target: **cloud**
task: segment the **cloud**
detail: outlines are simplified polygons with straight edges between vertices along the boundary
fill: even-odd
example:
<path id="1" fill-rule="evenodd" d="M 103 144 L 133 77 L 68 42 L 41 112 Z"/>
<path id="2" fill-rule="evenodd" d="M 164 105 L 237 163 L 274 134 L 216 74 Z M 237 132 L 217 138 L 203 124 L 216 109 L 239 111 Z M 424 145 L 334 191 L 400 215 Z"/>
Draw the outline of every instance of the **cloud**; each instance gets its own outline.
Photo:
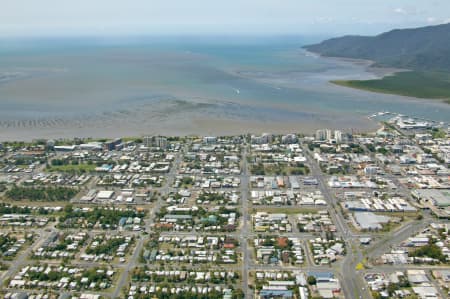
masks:
<path id="1" fill-rule="evenodd" d="M 332 17 L 318 17 L 316 18 L 315 18 L 314 22 L 319 23 L 332 23 L 336 20 Z"/>
<path id="2" fill-rule="evenodd" d="M 400 8 L 395 8 L 394 11 L 395 13 L 404 15 L 408 14 L 406 10 L 404 8 L 398 7 Z"/>
<path id="3" fill-rule="evenodd" d="M 426 19 L 427 23 L 435 23 L 439 21 L 434 17 L 429 17 Z"/>
<path id="4" fill-rule="evenodd" d="M 421 9 L 414 6 L 407 6 L 405 7 L 398 7 L 393 9 L 393 12 L 400 15 L 409 16 L 415 16 L 422 15 L 427 12 L 426 11 L 426 10 Z"/>

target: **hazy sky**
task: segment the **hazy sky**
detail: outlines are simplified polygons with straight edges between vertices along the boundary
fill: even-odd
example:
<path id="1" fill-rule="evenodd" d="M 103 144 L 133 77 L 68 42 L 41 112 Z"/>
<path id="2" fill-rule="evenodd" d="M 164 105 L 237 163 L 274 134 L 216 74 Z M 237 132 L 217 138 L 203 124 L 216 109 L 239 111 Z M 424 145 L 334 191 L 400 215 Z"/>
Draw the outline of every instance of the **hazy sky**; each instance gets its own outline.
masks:
<path id="1" fill-rule="evenodd" d="M 409 27 L 450 22 L 450 0 L 41 0 L 40 0 L 0 0 L 0 36 L 50 35 L 171 34 L 253 34 L 325 34 L 329 35 L 350 33 L 367 34 L 377 33 L 392 28 Z"/>

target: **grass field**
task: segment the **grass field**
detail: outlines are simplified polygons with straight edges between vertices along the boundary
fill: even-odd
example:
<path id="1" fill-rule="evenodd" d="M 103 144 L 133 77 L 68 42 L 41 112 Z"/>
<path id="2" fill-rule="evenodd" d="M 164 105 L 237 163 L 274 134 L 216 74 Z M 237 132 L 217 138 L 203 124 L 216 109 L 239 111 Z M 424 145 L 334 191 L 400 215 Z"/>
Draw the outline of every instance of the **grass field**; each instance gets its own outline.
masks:
<path id="1" fill-rule="evenodd" d="M 429 72 L 409 71 L 407 72 L 400 72 L 390 76 L 387 76 L 381 79 L 371 80 L 336 80 L 331 82 L 338 85 L 348 87 L 360 89 L 375 92 L 401 95 L 419 98 L 441 99 L 450 104 L 450 73 L 434 72 Z"/>
<path id="2" fill-rule="evenodd" d="M 47 170 L 49 172 L 57 172 L 55 171 L 62 172 L 80 173 L 83 172 L 93 172 L 97 166 L 93 164 L 81 164 L 73 165 L 69 164 L 67 165 L 50 166 Z"/>

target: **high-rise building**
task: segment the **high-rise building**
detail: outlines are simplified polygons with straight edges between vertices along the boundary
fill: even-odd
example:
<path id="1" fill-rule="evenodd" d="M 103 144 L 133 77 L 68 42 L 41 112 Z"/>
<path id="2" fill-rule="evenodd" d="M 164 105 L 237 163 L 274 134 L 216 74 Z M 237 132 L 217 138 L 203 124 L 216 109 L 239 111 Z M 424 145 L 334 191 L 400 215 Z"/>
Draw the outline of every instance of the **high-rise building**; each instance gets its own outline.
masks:
<path id="1" fill-rule="evenodd" d="M 144 137 L 143 138 L 143 144 L 148 147 L 157 147 L 162 149 L 166 149 L 168 146 L 168 141 L 166 137 L 160 136 L 146 136 Z"/>
<path id="2" fill-rule="evenodd" d="M 143 139 L 143 144 L 147 147 L 151 147 L 153 142 L 153 137 L 149 136 L 144 136 Z"/>
<path id="3" fill-rule="evenodd" d="M 290 144 L 297 143 L 298 141 L 298 139 L 296 135 L 294 134 L 290 134 L 282 136 L 281 141 L 284 144 Z"/>
<path id="4" fill-rule="evenodd" d="M 315 139 L 319 141 L 326 141 L 331 139 L 332 137 L 332 133 L 330 129 L 320 129 L 322 130 L 317 130 L 315 135 Z"/>
<path id="5" fill-rule="evenodd" d="M 343 139 L 343 133 L 339 130 L 335 130 L 334 132 L 334 136 L 335 142 L 339 144 L 340 143 L 342 143 Z"/>
<path id="6" fill-rule="evenodd" d="M 273 135 L 268 133 L 264 133 L 260 136 L 252 135 L 251 138 L 251 143 L 254 144 L 267 144 L 272 142 L 273 140 Z"/>
<path id="7" fill-rule="evenodd" d="M 158 147 L 162 149 L 166 149 L 168 147 L 168 143 L 167 138 L 160 136 L 156 136 L 158 137 L 154 137 L 154 146 Z"/>
<path id="8" fill-rule="evenodd" d="M 203 139 L 203 143 L 210 144 L 216 143 L 217 141 L 217 137 L 211 136 L 207 136 L 209 137 L 204 137 Z"/>
<path id="9" fill-rule="evenodd" d="M 105 142 L 103 145 L 103 149 L 108 151 L 112 151 L 115 150 L 116 145 L 118 145 L 122 143 L 122 140 L 119 138 L 116 139 L 112 141 Z"/>

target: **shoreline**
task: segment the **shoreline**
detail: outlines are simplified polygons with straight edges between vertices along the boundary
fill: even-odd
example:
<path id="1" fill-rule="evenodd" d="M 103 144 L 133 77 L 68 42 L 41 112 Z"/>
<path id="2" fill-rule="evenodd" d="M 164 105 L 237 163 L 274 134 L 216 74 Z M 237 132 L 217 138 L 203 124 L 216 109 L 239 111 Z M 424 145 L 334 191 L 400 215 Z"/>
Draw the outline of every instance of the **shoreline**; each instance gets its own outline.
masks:
<path id="1" fill-rule="evenodd" d="M 372 60 L 357 58 L 340 57 L 334 56 L 326 56 L 316 52 L 313 52 L 307 49 L 303 48 L 307 53 L 313 54 L 325 59 L 329 59 L 340 62 L 350 63 L 355 65 L 364 66 L 367 72 L 377 76 L 380 79 L 385 78 L 383 77 L 390 76 L 402 72 L 409 72 L 414 70 L 407 69 L 403 69 L 394 67 L 390 67 L 374 66 L 376 62 Z"/>
<path id="2" fill-rule="evenodd" d="M 201 134 L 199 133 L 177 134 L 160 134 L 158 133 L 122 135 L 120 134 L 110 135 L 72 136 L 63 136 L 45 137 L 23 138 L 25 139 L 16 138 L 6 139 L 0 136 L 0 143 L 7 142 L 18 142 L 31 143 L 37 140 L 73 140 L 77 139 L 86 140 L 113 139 L 117 138 L 128 139 L 136 139 L 148 136 L 181 137 L 179 138 L 190 137 L 203 137 L 207 136 L 228 137 L 253 134 L 258 135 L 266 133 L 275 135 L 294 134 L 313 135 L 314 131 L 307 131 L 285 130 L 287 131 L 279 130 L 266 130 L 264 131 L 243 131 L 240 133 L 206 134 L 208 133 Z M 360 131 L 353 133 L 357 135 L 362 134 L 375 134 L 379 130 L 383 128 L 383 125 L 381 121 L 376 121 L 377 127 L 365 130 L 361 130 Z M 338 128 L 331 128 L 336 130 L 340 128 Z M 371 120 L 368 116 L 367 118 Z"/>
<path id="3" fill-rule="evenodd" d="M 305 49 L 306 52 L 313 54 L 325 59 L 330 59 L 339 62 L 351 63 L 352 64 L 364 67 L 367 72 L 372 74 L 377 78 L 359 79 L 346 79 L 342 80 L 340 79 L 327 81 L 331 84 L 335 86 L 349 88 L 355 90 L 359 90 L 372 93 L 392 95 L 419 100 L 432 101 L 439 101 L 445 104 L 450 104 L 450 98 L 427 96 L 422 96 L 411 94 L 406 90 L 398 89 L 398 91 L 386 89 L 365 87 L 352 85 L 352 83 L 357 84 L 358 82 L 362 84 L 369 82 L 374 82 L 376 81 L 381 82 L 387 78 L 401 75 L 401 73 L 415 73 L 419 74 L 426 73 L 425 71 L 417 71 L 410 69 L 404 69 L 392 67 L 385 67 L 373 66 L 377 63 L 371 60 L 354 58 L 327 56 Z"/>
<path id="4" fill-rule="evenodd" d="M 392 98 L 335 86 L 328 81 L 346 75 L 350 77 L 360 74 L 361 78 L 370 78 L 394 73 L 399 69 L 372 67 L 373 62 L 365 60 L 327 58 L 322 61 L 316 54 L 315 58 L 306 58 L 293 68 L 289 62 L 300 57 L 269 58 L 274 62 L 289 63 L 289 67 L 247 68 L 237 60 L 231 69 L 223 68 L 221 64 L 212 64 L 210 72 L 199 71 L 195 82 L 181 81 L 180 85 L 170 83 L 153 86 L 141 85 L 134 91 L 134 80 L 129 80 L 131 85 L 118 89 L 118 95 L 109 93 L 99 96 L 94 92 L 98 89 L 89 90 L 79 104 L 72 106 L 79 110 L 67 111 L 59 108 L 50 112 L 41 107 L 37 109 L 30 105 L 25 112 L 19 102 L 9 106 L 0 113 L 0 139 L 32 140 L 42 138 L 106 137 L 145 135 L 185 136 L 194 134 L 201 135 L 230 135 L 267 132 L 271 133 L 312 132 L 318 129 L 331 128 L 348 132 L 370 132 L 377 127 L 376 122 L 367 118 L 370 114 L 384 109 L 400 113 L 442 119 L 446 117 L 447 106 L 443 110 L 437 102 L 424 111 L 427 105 L 419 101 L 410 107 L 403 97 Z M 17 84 L 13 90 L 26 88 L 30 86 Z M 48 83 L 46 80 L 35 83 L 35 87 Z M 67 100 L 74 95 L 69 88 Z M 300 54 L 293 52 L 296 56 L 308 53 L 305 49 Z M 217 75 L 213 81 L 209 81 L 211 74 Z M 69 82 L 69 78 L 61 78 L 62 82 Z M 267 59 L 256 64 L 263 66 Z M 95 102 L 95 106 L 91 109 L 90 104 Z M 65 106 L 63 97 L 61 107 Z M 181 73 L 176 69 L 175 74 Z"/>
<path id="5" fill-rule="evenodd" d="M 355 115 L 351 118 L 313 117 L 284 119 L 244 118 L 238 115 L 220 115 L 213 113 L 207 115 L 201 112 L 180 113 L 157 117 L 145 113 L 141 115 L 135 114 L 113 120 L 107 119 L 93 121 L 79 122 L 67 121 L 59 124 L 57 128 L 53 126 L 42 127 L 38 126 L 26 126 L 0 127 L 0 141 L 11 140 L 20 140 L 29 141 L 35 139 L 79 138 L 114 138 L 118 136 L 134 136 L 157 135 L 178 136 L 201 135 L 232 135 L 269 133 L 282 134 L 288 134 L 293 132 L 314 133 L 317 129 L 332 128 L 346 132 L 371 132 L 378 127 L 377 121 L 367 118 L 368 114 L 360 115 Z"/>
<path id="6" fill-rule="evenodd" d="M 422 96 L 416 95 L 409 93 L 409 90 L 400 88 L 396 90 L 383 89 L 382 87 L 376 87 L 364 86 L 361 84 L 379 83 L 383 83 L 381 82 L 388 77 L 393 77 L 401 72 L 397 72 L 392 74 L 386 75 L 381 78 L 377 79 L 359 80 L 333 80 L 329 81 L 332 85 L 359 90 L 374 93 L 380 94 L 393 95 L 409 98 L 416 100 L 423 101 L 438 101 L 444 104 L 450 104 L 450 97 L 431 96 Z M 360 84 L 362 85 L 354 85 L 356 84 Z"/>
<path id="7" fill-rule="evenodd" d="M 232 136 L 237 135 L 269 133 L 276 134 L 288 134 L 296 132 L 307 134 L 313 134 L 317 129 L 330 128 L 347 132 L 351 132 L 350 128 L 334 125 L 330 123 L 323 123 L 319 125 L 315 125 L 310 123 L 294 122 L 286 122 L 282 123 L 270 122 L 263 123 L 252 121 L 224 119 L 196 119 L 193 123 L 187 124 L 178 123 L 177 126 L 163 129 L 159 128 L 124 128 L 119 125 L 115 128 L 76 128 L 76 130 L 67 130 L 64 128 L 57 130 L 51 128 L 44 130 L 38 128 L 24 129 L 17 129 L 0 131 L 0 142 L 11 141 L 23 141 L 27 142 L 38 139 L 63 139 L 86 138 L 114 138 L 126 136 L 144 136 L 148 135 L 153 136 L 159 135 L 179 137 L 190 136 Z M 358 128 L 356 133 L 370 133 L 377 130 L 380 127 L 378 121 L 373 120 L 366 116 L 367 126 L 363 128 Z"/>

